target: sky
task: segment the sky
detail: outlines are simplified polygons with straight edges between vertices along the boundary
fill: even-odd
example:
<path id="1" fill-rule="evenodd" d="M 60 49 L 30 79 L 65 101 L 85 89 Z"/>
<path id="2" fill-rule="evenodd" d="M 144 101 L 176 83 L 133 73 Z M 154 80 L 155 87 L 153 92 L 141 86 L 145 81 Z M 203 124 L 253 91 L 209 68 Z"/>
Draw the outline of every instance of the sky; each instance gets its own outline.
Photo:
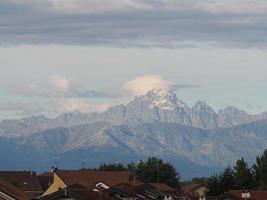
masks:
<path id="1" fill-rule="evenodd" d="M 267 84 L 266 80 L 267 68 L 267 2 L 262 0 L 83 0 L 0 0 L 0 119 L 17 118 L 43 114 L 53 116 L 66 112 L 76 111 L 85 112 L 103 112 L 110 106 L 128 102 L 134 96 L 143 94 L 152 88 L 175 89 L 177 96 L 191 106 L 198 100 L 204 100 L 217 111 L 231 105 L 251 113 L 259 113 L 267 110 Z"/>

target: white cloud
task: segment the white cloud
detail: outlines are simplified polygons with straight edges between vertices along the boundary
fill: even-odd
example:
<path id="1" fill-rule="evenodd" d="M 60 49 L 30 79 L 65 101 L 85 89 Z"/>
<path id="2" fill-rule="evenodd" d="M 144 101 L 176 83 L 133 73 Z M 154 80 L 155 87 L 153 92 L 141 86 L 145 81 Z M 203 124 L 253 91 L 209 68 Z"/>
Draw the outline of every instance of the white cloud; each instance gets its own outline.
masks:
<path id="1" fill-rule="evenodd" d="M 4 102 L 0 102 L 0 111 L 5 112 L 15 112 L 19 117 L 27 115 L 37 115 L 41 114 L 44 110 L 44 108 L 40 105 L 34 102 L 30 102 L 12 101 L 6 101 Z"/>
<path id="2" fill-rule="evenodd" d="M 69 89 L 71 82 L 70 80 L 60 75 L 54 75 L 53 77 L 52 75 L 51 81 L 52 85 L 57 89 L 61 90 L 66 91 Z"/>
<path id="3" fill-rule="evenodd" d="M 155 9 L 155 6 L 150 2 L 146 0 L 24 0 L 23 2 L 20 0 L 7 0 L 19 5 L 27 5 L 32 7 L 62 13 L 77 14 L 91 14 L 111 12 L 123 12 L 136 10 L 139 11 L 145 11 Z"/>
<path id="4" fill-rule="evenodd" d="M 267 0 L 159 0 L 155 1 L 151 0 L 0 0 L 0 6 L 4 12 L 0 12 L 0 23 L 1 29 L 0 44 L 5 46 L 21 44 L 55 44 L 102 45 L 120 47 L 153 47 L 176 48 L 209 46 L 249 48 L 248 47 L 266 48 L 267 44 L 265 39 L 266 32 L 267 4 Z M 36 16 L 33 21 L 32 16 Z"/>
<path id="5" fill-rule="evenodd" d="M 83 87 L 81 83 L 78 81 L 67 78 L 61 75 L 53 75 L 53 76 L 49 78 L 47 82 L 38 83 L 34 83 L 27 85 L 18 86 L 14 89 L 15 93 L 17 93 L 24 96 L 28 96 L 49 97 L 88 97 L 110 98 L 114 97 L 112 94 L 104 92 L 99 92 L 94 90 L 90 90 Z"/>
<path id="6" fill-rule="evenodd" d="M 21 5 L 26 5 L 31 6 L 35 8 L 39 8 L 62 13 L 91 14 L 99 13 L 114 12 L 142 11 L 159 11 L 163 10 L 168 11 L 172 10 L 177 11 L 195 10 L 204 12 L 219 13 L 234 13 L 238 14 L 243 13 L 247 14 L 256 13 L 262 13 L 266 12 L 267 8 L 267 2 L 264 0 L 181 0 L 177 1 L 173 0 L 159 0 L 155 1 L 147 0 L 23 0 L 25 1 L 17 0 L 4 0 L 6 1 L 14 3 Z"/>
<path id="7" fill-rule="evenodd" d="M 211 1 L 206 0 L 202 0 L 197 2 L 195 7 L 200 10 L 209 12 L 214 13 L 220 13 L 239 14 L 258 14 L 266 12 L 267 8 L 267 2 L 264 0 L 209 0 Z"/>
<path id="8" fill-rule="evenodd" d="M 124 84 L 123 88 L 128 92 L 131 94 L 136 95 L 141 95 L 146 93 L 150 90 L 155 89 L 166 89 L 170 88 L 172 84 L 168 81 L 157 75 L 144 75 L 135 78 L 132 80 L 131 80 Z"/>
<path id="9" fill-rule="evenodd" d="M 69 112 L 73 112 L 77 111 L 85 113 L 88 112 L 102 112 L 106 111 L 109 107 L 109 105 L 104 103 L 103 104 L 99 104 L 91 103 L 85 100 L 77 98 L 69 98 L 67 99 L 62 99 L 50 102 L 50 107 L 49 109 L 51 113 L 55 113 L 57 114 Z"/>

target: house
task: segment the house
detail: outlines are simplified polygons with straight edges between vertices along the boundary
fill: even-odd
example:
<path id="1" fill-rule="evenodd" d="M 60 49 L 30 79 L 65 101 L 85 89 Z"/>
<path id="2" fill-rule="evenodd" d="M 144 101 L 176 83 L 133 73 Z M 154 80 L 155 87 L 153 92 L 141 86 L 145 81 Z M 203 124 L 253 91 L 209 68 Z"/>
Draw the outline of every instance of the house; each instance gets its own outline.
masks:
<path id="1" fill-rule="evenodd" d="M 53 173 L 51 172 L 45 172 L 43 173 L 38 175 L 38 179 L 43 190 L 44 191 L 45 191 L 52 185 L 53 181 Z"/>
<path id="2" fill-rule="evenodd" d="M 55 170 L 53 174 L 53 182 L 51 186 L 47 189 L 43 195 L 44 196 L 55 192 L 61 189 L 63 189 L 75 184 L 77 184 L 82 185 L 82 186 L 92 190 L 99 190 L 100 186 L 104 189 L 106 189 L 112 186 L 118 185 L 120 183 L 125 183 L 131 181 L 131 175 L 129 172 L 121 171 L 101 171 L 87 170 L 81 169 L 83 170 Z"/>
<path id="3" fill-rule="evenodd" d="M 179 196 L 176 196 L 164 193 L 162 189 L 161 190 L 161 191 L 156 187 L 150 184 L 143 184 L 141 185 L 136 187 L 136 191 L 141 195 L 147 199 L 150 200 L 158 199 L 163 200 L 172 200 L 177 198 Z M 157 186 L 159 186 L 158 184 Z"/>
<path id="4" fill-rule="evenodd" d="M 189 196 L 185 197 L 182 198 L 185 198 L 180 200 L 218 200 L 218 197 L 216 196 L 198 196 L 200 197 L 196 196 Z"/>
<path id="5" fill-rule="evenodd" d="M 180 193 L 178 189 L 175 189 L 171 187 L 164 183 L 149 183 L 149 185 L 155 189 L 155 190 L 160 191 L 160 192 L 165 194 L 167 196 L 171 196 L 175 198 L 181 195 L 178 193 Z"/>
<path id="6" fill-rule="evenodd" d="M 250 191 L 234 190 L 230 190 L 230 191 L 223 194 L 218 197 L 218 200 L 267 200 L 267 191 Z"/>
<path id="7" fill-rule="evenodd" d="M 73 184 L 75 185 L 72 185 L 63 189 L 59 189 L 59 190 L 55 192 L 42 197 L 37 200 L 68 200 L 66 199 L 75 200 L 120 200 L 115 197 L 111 196 L 108 194 L 104 192 L 96 192 L 89 189 L 83 186 L 78 184 Z"/>
<path id="8" fill-rule="evenodd" d="M 136 186 L 133 185 L 128 183 L 122 183 L 113 187 L 108 188 L 106 191 L 110 196 L 113 196 L 119 199 L 124 200 L 135 200 L 140 199 L 138 200 L 144 199 L 146 198 L 139 194 L 138 193 L 136 190 Z"/>
<path id="9" fill-rule="evenodd" d="M 206 192 L 208 191 L 207 187 L 203 184 L 199 183 L 192 183 L 190 184 L 184 185 L 182 188 L 182 192 L 187 196 L 195 196 L 200 197 L 205 196 Z"/>
<path id="10" fill-rule="evenodd" d="M 39 196 L 43 193 L 43 190 L 39 182 L 36 172 L 30 171 L 0 171 L 0 178 L 1 178 L 18 188 L 22 190 L 26 193 L 33 198 L 35 198 Z"/>
<path id="11" fill-rule="evenodd" d="M 109 195 L 114 196 L 121 200 L 164 200 L 165 196 L 165 195 L 158 191 L 154 188 L 148 184 L 143 184 L 135 186 L 128 183 L 124 183 L 117 185 L 106 190 L 106 191 Z"/>
<path id="12" fill-rule="evenodd" d="M 0 200 L 30 200 L 30 198 L 24 191 L 17 187 L 16 187 L 7 181 L 3 179 L 0 178 Z"/>

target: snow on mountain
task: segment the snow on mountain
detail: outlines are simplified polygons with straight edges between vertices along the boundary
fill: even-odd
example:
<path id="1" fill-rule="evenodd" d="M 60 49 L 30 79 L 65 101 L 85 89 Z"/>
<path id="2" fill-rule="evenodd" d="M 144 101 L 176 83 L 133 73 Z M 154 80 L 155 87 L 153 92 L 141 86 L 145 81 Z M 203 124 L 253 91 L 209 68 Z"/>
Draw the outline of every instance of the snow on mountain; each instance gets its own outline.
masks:
<path id="1" fill-rule="evenodd" d="M 177 123 L 191 126 L 190 119 L 188 115 L 188 108 L 186 104 L 180 100 L 178 100 L 174 92 L 165 90 L 151 90 L 145 95 L 140 96 L 136 97 L 126 105 L 126 112 L 124 120 L 126 123 L 139 122 L 162 122 Z"/>

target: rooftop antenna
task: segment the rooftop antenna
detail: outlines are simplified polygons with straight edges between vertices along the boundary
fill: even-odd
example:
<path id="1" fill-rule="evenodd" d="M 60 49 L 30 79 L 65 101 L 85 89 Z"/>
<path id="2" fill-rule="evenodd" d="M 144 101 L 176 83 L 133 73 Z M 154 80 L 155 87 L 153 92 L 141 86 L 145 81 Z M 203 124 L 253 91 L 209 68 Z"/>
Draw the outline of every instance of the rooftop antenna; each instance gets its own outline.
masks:
<path id="1" fill-rule="evenodd" d="M 82 169 L 85 169 L 86 163 L 86 161 L 82 161 Z"/>
<path id="2" fill-rule="evenodd" d="M 135 174 L 134 169 L 135 169 L 133 160 L 131 164 L 132 176 L 132 181 L 136 180 L 135 179 Z"/>
<path id="3" fill-rule="evenodd" d="M 160 174 L 159 165 L 159 161 L 158 159 L 157 166 L 157 177 L 158 189 L 159 191 L 159 180 L 160 176 L 159 178 Z"/>

